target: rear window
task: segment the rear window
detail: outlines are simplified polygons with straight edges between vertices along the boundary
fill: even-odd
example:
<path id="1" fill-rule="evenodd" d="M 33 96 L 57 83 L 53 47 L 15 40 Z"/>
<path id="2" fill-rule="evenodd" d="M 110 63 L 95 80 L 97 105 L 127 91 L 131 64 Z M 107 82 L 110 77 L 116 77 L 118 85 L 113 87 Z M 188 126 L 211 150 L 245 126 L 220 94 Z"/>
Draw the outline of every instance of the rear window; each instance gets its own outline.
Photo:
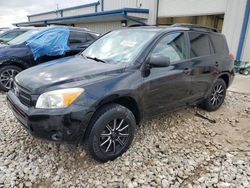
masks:
<path id="1" fill-rule="evenodd" d="M 69 42 L 70 44 L 85 43 L 87 41 L 87 37 L 85 32 L 75 31 L 70 31 Z"/>
<path id="2" fill-rule="evenodd" d="M 216 54 L 229 54 L 229 51 L 225 37 L 223 35 L 215 34 L 211 34 L 210 37 L 212 41 L 212 45 L 214 49 Z"/>
<path id="3" fill-rule="evenodd" d="M 202 56 L 206 56 L 211 54 L 210 40 L 208 35 L 203 33 L 189 32 L 190 46 L 190 54 L 191 58 L 199 57 Z"/>

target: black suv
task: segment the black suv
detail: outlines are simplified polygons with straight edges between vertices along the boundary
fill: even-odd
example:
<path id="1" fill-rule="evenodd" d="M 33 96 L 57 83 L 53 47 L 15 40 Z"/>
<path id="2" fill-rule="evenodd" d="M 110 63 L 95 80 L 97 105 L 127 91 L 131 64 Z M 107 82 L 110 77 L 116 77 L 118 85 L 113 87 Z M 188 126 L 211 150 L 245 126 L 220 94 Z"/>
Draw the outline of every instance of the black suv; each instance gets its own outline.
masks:
<path id="1" fill-rule="evenodd" d="M 31 49 L 29 45 L 27 45 L 27 41 L 35 35 L 47 29 L 48 28 L 37 28 L 31 29 L 23 34 L 14 39 L 10 41 L 5 45 L 0 45 L 0 90 L 7 91 L 12 88 L 13 84 L 13 80 L 16 75 L 23 70 L 35 65 L 52 60 L 64 57 L 66 56 L 75 55 L 83 50 L 91 43 L 99 37 L 99 34 L 82 28 L 67 27 L 69 30 L 68 44 L 69 50 L 62 55 L 57 55 L 53 56 L 47 55 L 42 56 L 37 59 L 35 59 Z M 45 35 L 49 35 L 48 31 Z M 55 26 L 54 29 L 59 28 Z"/>
<path id="2" fill-rule="evenodd" d="M 127 150 L 133 139 L 136 126 L 145 118 L 188 105 L 200 104 L 209 111 L 217 110 L 222 104 L 226 95 L 226 91 L 234 77 L 234 65 L 224 36 L 210 29 L 197 26 L 184 26 L 158 27 L 143 27 L 131 28 L 113 31 L 99 38 L 80 55 L 66 58 L 39 65 L 24 71 L 16 76 L 13 90 L 9 91 L 7 97 L 10 107 L 16 117 L 21 123 L 32 135 L 54 141 L 64 141 L 84 145 L 95 159 L 102 161 L 113 160 Z"/>

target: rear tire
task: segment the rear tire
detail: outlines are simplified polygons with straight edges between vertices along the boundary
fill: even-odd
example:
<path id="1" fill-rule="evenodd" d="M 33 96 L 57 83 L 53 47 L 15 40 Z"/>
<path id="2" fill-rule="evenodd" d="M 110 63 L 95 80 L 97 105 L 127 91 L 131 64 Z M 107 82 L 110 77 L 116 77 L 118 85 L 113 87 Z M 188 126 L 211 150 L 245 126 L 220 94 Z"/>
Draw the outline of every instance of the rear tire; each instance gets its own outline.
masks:
<path id="1" fill-rule="evenodd" d="M 15 76 L 20 72 L 22 71 L 22 69 L 16 66 L 10 65 L 6 65 L 8 66 L 4 66 L 0 68 L 0 90 L 7 92 L 8 91 L 11 89 L 12 89 Z"/>
<path id="2" fill-rule="evenodd" d="M 210 91 L 208 96 L 204 101 L 202 107 L 208 111 L 215 111 L 220 108 L 220 107 L 223 103 L 226 95 L 226 89 L 227 89 L 225 81 L 223 79 L 219 78 L 214 84 L 212 87 L 211 91 Z"/>
<path id="3" fill-rule="evenodd" d="M 136 123 L 135 117 L 131 111 L 125 107 L 118 104 L 112 104 L 102 107 L 95 115 L 89 126 L 91 126 L 91 130 L 90 130 L 87 142 L 87 147 L 90 154 L 97 160 L 103 162 L 116 159 L 116 158 L 124 153 L 129 147 L 133 140 Z"/>

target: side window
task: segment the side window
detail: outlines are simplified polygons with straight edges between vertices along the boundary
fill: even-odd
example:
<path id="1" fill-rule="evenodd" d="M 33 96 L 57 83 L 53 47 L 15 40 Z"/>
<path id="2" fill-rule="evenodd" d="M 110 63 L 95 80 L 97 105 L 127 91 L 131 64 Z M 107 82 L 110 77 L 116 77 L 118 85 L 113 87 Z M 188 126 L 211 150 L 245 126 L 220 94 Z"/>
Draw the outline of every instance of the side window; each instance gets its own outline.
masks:
<path id="1" fill-rule="evenodd" d="M 69 40 L 69 44 L 74 44 L 83 43 L 87 41 L 87 37 L 85 32 L 71 31 L 70 33 Z"/>
<path id="2" fill-rule="evenodd" d="M 170 61 L 173 62 L 182 60 L 186 59 L 186 43 L 185 36 L 183 32 L 177 32 L 179 33 L 174 33 L 168 34 L 158 43 L 152 52 L 154 54 L 159 54 L 170 58 Z"/>
<path id="3" fill-rule="evenodd" d="M 98 36 L 93 34 L 88 33 L 87 36 L 87 41 L 91 41 L 95 40 Z"/>
<path id="4" fill-rule="evenodd" d="M 228 55 L 229 53 L 229 51 L 226 40 L 224 36 L 220 34 L 211 34 L 210 36 L 212 40 L 212 45 L 215 50 L 215 53 L 223 55 L 225 54 Z"/>
<path id="5" fill-rule="evenodd" d="M 203 33 L 189 32 L 190 46 L 190 54 L 191 58 L 197 57 L 210 55 L 211 53 L 211 49 L 210 40 L 208 35 Z"/>

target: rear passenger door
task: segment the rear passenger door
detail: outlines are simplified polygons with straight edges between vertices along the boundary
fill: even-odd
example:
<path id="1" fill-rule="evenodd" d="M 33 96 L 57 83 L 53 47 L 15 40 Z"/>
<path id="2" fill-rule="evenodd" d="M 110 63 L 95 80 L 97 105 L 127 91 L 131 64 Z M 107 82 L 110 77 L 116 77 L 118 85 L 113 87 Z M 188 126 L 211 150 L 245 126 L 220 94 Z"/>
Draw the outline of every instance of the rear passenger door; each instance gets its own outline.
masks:
<path id="1" fill-rule="evenodd" d="M 190 62 L 192 65 L 192 75 L 191 94 L 193 98 L 194 99 L 198 99 L 204 97 L 204 96 L 210 87 L 217 72 L 216 65 L 217 67 L 217 62 L 216 62 L 214 49 L 212 47 L 211 38 L 210 40 L 209 34 L 205 33 L 197 32 L 188 32 L 189 39 L 190 43 Z"/>

